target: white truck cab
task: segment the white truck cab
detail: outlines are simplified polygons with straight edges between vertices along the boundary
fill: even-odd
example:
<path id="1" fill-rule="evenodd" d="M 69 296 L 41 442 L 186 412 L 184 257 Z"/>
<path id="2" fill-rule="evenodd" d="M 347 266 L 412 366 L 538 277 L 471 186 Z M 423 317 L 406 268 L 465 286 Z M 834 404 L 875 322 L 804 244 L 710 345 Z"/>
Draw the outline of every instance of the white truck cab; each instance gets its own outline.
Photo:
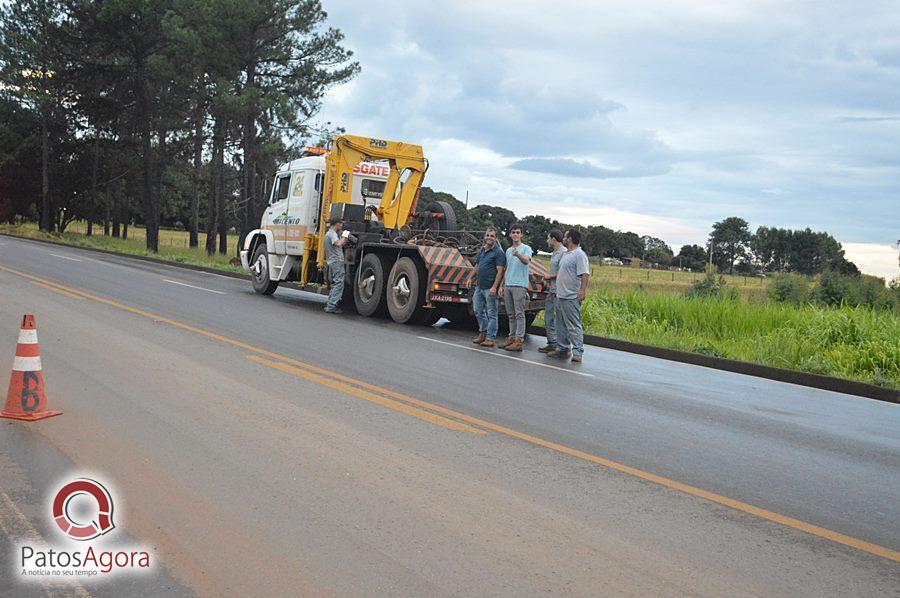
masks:
<path id="1" fill-rule="evenodd" d="M 258 274 L 268 269 L 270 281 L 286 280 L 290 269 L 305 252 L 308 233 L 314 233 L 318 230 L 324 181 L 325 155 L 314 155 L 300 158 L 284 164 L 278 169 L 273 183 L 268 206 L 262 216 L 259 228 L 248 233 L 240 254 L 241 262 L 245 271 Z M 353 169 L 352 191 L 350 203 L 360 205 L 378 205 L 389 174 L 388 164 L 373 162 L 362 162 Z M 261 241 L 265 242 L 268 256 L 260 256 L 254 261 L 254 250 Z"/>

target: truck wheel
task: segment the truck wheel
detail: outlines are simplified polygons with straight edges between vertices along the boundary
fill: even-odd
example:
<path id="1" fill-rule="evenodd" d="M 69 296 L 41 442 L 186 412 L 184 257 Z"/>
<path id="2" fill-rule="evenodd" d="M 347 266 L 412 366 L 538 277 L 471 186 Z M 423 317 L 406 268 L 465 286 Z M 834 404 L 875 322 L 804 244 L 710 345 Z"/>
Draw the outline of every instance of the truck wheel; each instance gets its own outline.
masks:
<path id="1" fill-rule="evenodd" d="M 454 232 L 458 230 L 458 227 L 456 214 L 453 208 L 448 202 L 440 201 L 434 201 L 430 207 L 431 212 L 443 214 L 443 219 L 437 221 L 437 229 L 442 232 Z"/>
<path id="2" fill-rule="evenodd" d="M 359 314 L 366 316 L 384 316 L 386 312 L 385 290 L 386 268 L 383 260 L 377 254 L 369 253 L 364 256 L 360 263 L 353 281 L 353 295 L 356 308 Z"/>
<path id="3" fill-rule="evenodd" d="M 269 275 L 269 261 L 266 243 L 262 242 L 257 245 L 253 253 L 250 266 L 252 285 L 256 293 L 264 295 L 270 295 L 275 292 L 278 286 L 278 281 L 271 281 Z"/>
<path id="4" fill-rule="evenodd" d="M 417 324 L 422 322 L 428 314 L 426 309 L 421 306 L 424 299 L 424 278 L 413 260 L 408 257 L 402 257 L 396 262 L 391 270 L 388 280 L 387 299 L 388 310 L 393 320 L 399 323 Z"/>

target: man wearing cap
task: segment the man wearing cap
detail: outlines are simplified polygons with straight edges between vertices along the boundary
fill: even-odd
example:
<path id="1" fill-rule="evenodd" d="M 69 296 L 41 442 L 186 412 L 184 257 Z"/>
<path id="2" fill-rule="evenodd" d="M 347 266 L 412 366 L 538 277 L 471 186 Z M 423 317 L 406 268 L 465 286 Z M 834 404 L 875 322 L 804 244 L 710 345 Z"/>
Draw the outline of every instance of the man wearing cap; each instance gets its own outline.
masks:
<path id="1" fill-rule="evenodd" d="M 338 306 L 343 294 L 345 274 L 343 248 L 349 237 L 349 232 L 342 232 L 343 222 L 339 218 L 329 222 L 329 229 L 325 236 L 324 243 L 326 262 L 326 277 L 331 282 L 331 287 L 324 312 L 329 313 L 343 313 Z"/>

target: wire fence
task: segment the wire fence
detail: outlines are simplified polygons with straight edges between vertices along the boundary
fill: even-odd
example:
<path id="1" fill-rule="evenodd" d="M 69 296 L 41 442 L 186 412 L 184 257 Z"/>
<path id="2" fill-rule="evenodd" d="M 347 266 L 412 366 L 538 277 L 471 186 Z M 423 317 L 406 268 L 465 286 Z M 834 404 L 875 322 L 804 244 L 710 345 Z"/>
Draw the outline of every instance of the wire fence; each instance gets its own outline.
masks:
<path id="1" fill-rule="evenodd" d="M 169 228 L 159 228 L 159 245 L 163 247 L 182 248 L 186 249 L 190 247 L 190 238 L 189 231 Z M 143 226 L 129 225 L 127 229 L 127 239 L 144 241 L 146 237 L 146 230 Z M 65 232 L 87 234 L 87 223 L 83 221 L 73 221 L 66 227 Z M 237 252 L 237 232 L 229 232 L 229 238 L 230 251 Z M 98 235 L 103 235 L 103 225 L 95 223 L 91 234 Z M 206 232 L 198 232 L 198 243 L 201 248 L 205 246 Z M 120 227 L 120 236 L 124 231 L 124 227 Z"/>

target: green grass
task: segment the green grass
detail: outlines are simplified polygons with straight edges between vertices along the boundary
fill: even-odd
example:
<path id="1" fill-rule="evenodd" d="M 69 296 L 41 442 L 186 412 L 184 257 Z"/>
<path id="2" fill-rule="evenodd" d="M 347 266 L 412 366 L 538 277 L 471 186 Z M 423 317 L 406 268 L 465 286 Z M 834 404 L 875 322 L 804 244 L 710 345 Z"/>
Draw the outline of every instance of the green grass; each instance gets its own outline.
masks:
<path id="1" fill-rule="evenodd" d="M 803 306 L 717 297 L 697 298 L 632 291 L 620 293 L 600 289 L 590 294 L 584 304 L 583 313 L 586 332 L 634 342 L 751 362 L 783 368 L 841 377 L 893 388 L 900 388 L 900 316 L 895 311 L 856 307 L 831 308 L 808 305 Z"/>
<path id="2" fill-rule="evenodd" d="M 98 233 L 91 236 L 76 232 L 82 229 L 74 222 L 63 234 L 49 234 L 39 231 L 33 222 L 19 225 L 0 224 L 0 232 L 23 237 L 43 240 L 80 247 L 96 248 L 125 254 L 147 256 L 173 262 L 207 267 L 232 272 L 242 272 L 241 266 L 228 263 L 237 255 L 236 247 L 237 235 L 229 235 L 229 243 L 231 249 L 228 255 L 217 254 L 209 256 L 203 248 L 205 241 L 205 234 L 200 234 L 200 248 L 188 248 L 188 231 L 160 230 L 159 253 L 155 254 L 147 251 L 145 245 L 146 241 L 145 230 L 141 227 L 129 227 L 129 239 L 102 236 L 102 225 Z"/>

